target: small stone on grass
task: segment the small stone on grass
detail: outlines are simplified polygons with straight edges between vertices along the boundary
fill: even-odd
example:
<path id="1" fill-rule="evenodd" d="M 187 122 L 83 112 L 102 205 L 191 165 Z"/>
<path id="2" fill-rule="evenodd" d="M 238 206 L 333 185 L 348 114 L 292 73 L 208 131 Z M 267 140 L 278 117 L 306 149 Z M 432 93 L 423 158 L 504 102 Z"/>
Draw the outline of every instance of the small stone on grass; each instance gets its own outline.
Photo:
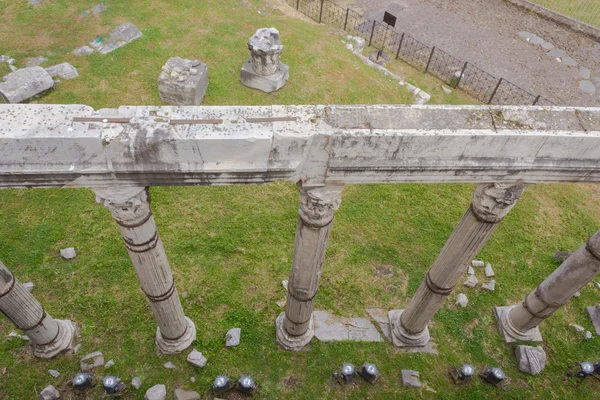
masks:
<path id="1" fill-rule="evenodd" d="M 486 264 L 482 261 L 478 260 L 472 260 L 472 266 L 475 267 L 482 267 Z"/>
<path id="2" fill-rule="evenodd" d="M 94 368 L 102 367 L 105 363 L 103 353 L 99 352 L 93 352 L 83 357 L 80 362 L 81 369 L 83 372 L 87 372 Z"/>
<path id="3" fill-rule="evenodd" d="M 57 389 L 54 386 L 50 385 L 43 389 L 43 390 L 40 395 L 40 400 L 56 400 L 60 398 L 60 394 Z"/>
<path id="4" fill-rule="evenodd" d="M 517 347 L 516 351 L 516 355 L 519 363 L 519 368 L 521 371 L 531 375 L 536 375 L 540 373 L 545 367 L 547 357 L 545 351 L 540 347 L 524 346 L 522 345 Z"/>
<path id="5" fill-rule="evenodd" d="M 48 372 L 52 377 L 57 378 L 60 376 L 60 372 L 56 370 L 51 370 L 53 369 L 49 370 L 48 371 Z"/>
<path id="6" fill-rule="evenodd" d="M 207 358 L 200 352 L 195 349 L 193 349 L 189 354 L 187 358 L 188 363 L 192 365 L 193 366 L 202 368 L 206 366 L 207 362 Z"/>
<path id="7" fill-rule="evenodd" d="M 136 377 L 134 377 L 131 382 L 132 388 L 133 386 L 136 390 L 138 389 L 142 386 L 142 382 L 140 378 Z"/>
<path id="8" fill-rule="evenodd" d="M 456 304 L 462 306 L 460 307 L 465 308 L 468 304 L 468 299 L 466 295 L 462 293 L 460 293 L 457 297 L 457 299 Z"/>
<path id="9" fill-rule="evenodd" d="M 104 368 L 108 368 L 114 365 L 115 364 L 113 359 L 109 360 L 104 366 Z"/>
<path id="10" fill-rule="evenodd" d="M 587 340 L 592 339 L 593 336 L 591 332 L 590 331 L 586 331 L 585 336 L 585 337 Z"/>
<path id="11" fill-rule="evenodd" d="M 468 271 L 467 271 L 469 275 L 475 275 L 475 271 L 474 271 L 473 267 L 469 266 L 468 269 Z"/>
<path id="12" fill-rule="evenodd" d="M 484 272 L 487 278 L 492 277 L 495 275 L 491 265 L 492 264 L 488 263 L 487 264 L 485 268 Z"/>
<path id="13" fill-rule="evenodd" d="M 419 376 L 420 376 L 419 372 L 411 370 L 403 370 L 401 371 L 402 375 L 403 384 L 405 387 L 416 388 L 420 388 L 421 384 L 419 380 Z"/>
<path id="14" fill-rule="evenodd" d="M 173 363 L 169 361 L 170 362 L 168 362 L 163 365 L 165 367 L 163 368 L 170 369 L 175 369 L 177 368 Z"/>
<path id="15" fill-rule="evenodd" d="M 489 282 L 482 285 L 482 288 L 489 291 L 494 291 L 495 289 L 495 280 L 490 280 Z"/>
<path id="16" fill-rule="evenodd" d="M 569 324 L 569 327 L 573 328 L 575 331 L 580 332 L 584 332 L 585 329 L 581 326 L 576 324 Z"/>
<path id="17" fill-rule="evenodd" d="M 65 259 L 72 259 L 76 257 L 76 253 L 73 247 L 70 248 L 62 249 L 61 248 L 60 253 L 61 257 Z"/>
<path id="18" fill-rule="evenodd" d="M 226 335 L 226 345 L 227 347 L 231 347 L 236 346 L 240 344 L 241 332 L 241 328 L 233 328 L 228 331 Z"/>
<path id="19" fill-rule="evenodd" d="M 463 284 L 463 285 L 468 287 L 470 288 L 474 288 L 477 286 L 478 282 L 477 278 L 473 275 L 470 275 L 467 279 Z"/>
<path id="20" fill-rule="evenodd" d="M 145 393 L 144 400 L 165 400 L 167 395 L 166 386 L 162 384 L 160 384 L 152 387 Z"/>
<path id="21" fill-rule="evenodd" d="M 23 287 L 30 292 L 32 291 L 35 285 L 33 284 L 35 283 L 29 282 L 25 282 L 27 283 L 23 283 Z"/>

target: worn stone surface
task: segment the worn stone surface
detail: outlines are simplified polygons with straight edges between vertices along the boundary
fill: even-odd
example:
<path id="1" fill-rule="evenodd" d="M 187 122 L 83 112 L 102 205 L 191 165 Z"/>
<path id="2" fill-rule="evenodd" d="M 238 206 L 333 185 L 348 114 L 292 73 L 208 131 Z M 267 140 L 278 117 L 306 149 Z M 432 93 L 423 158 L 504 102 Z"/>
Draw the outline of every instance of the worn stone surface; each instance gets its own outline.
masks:
<path id="1" fill-rule="evenodd" d="M 465 286 L 470 288 L 474 288 L 476 287 L 478 283 L 478 279 L 474 276 L 476 275 L 470 275 L 465 281 L 463 284 Z"/>
<path id="2" fill-rule="evenodd" d="M 72 246 L 71 248 L 61 249 L 60 252 L 61 257 L 65 259 L 72 259 L 76 257 L 76 253 L 74 248 Z"/>
<path id="3" fill-rule="evenodd" d="M 158 79 L 158 88 L 162 103 L 173 105 L 200 105 L 208 87 L 208 68 L 205 64 L 197 60 L 189 60 L 178 57 L 174 57 L 169 59 L 163 67 Z"/>
<path id="4" fill-rule="evenodd" d="M 41 67 L 37 66 L 38 67 L 23 68 L 10 73 L 4 77 L 4 82 L 0 82 L 0 94 L 6 99 L 8 103 L 19 103 L 32 98 L 45 92 L 54 86 L 54 82 L 51 76 Z"/>
<path id="5" fill-rule="evenodd" d="M 484 267 L 485 264 L 484 261 L 476 260 L 472 260 L 471 265 L 474 267 Z"/>
<path id="6" fill-rule="evenodd" d="M 248 47 L 250 51 L 250 57 L 249 61 L 252 67 L 253 72 L 257 75 L 264 76 L 269 76 L 275 74 L 280 68 L 280 57 L 284 47 L 281 45 L 279 31 L 274 28 L 262 28 L 257 30 L 255 34 L 251 36 L 248 42 Z"/>
<path id="7" fill-rule="evenodd" d="M 87 372 L 95 368 L 102 367 L 105 363 L 104 356 L 102 352 L 97 351 L 89 354 L 83 357 L 80 361 L 81 370 L 84 372 Z"/>
<path id="8" fill-rule="evenodd" d="M 289 78 L 289 68 L 285 63 L 280 62 L 278 67 L 273 74 L 266 76 L 258 74 L 253 70 L 250 58 L 243 66 L 241 70 L 241 83 L 248 87 L 260 90 L 264 92 L 269 93 L 276 91 L 282 88 Z"/>
<path id="9" fill-rule="evenodd" d="M 596 335 L 600 336 L 600 305 L 595 305 L 597 306 L 593 306 L 587 307 L 587 311 L 594 326 L 595 327 Z"/>
<path id="10" fill-rule="evenodd" d="M 187 362 L 193 366 L 201 368 L 205 367 L 207 363 L 207 358 L 200 352 L 195 349 L 193 349 L 189 354 L 187 358 Z"/>
<path id="11" fill-rule="evenodd" d="M 534 44 L 535 45 L 541 45 L 546 42 L 545 41 L 543 38 L 534 35 L 529 39 L 530 43 Z"/>
<path id="12" fill-rule="evenodd" d="M 485 268 L 484 272 L 487 278 L 492 277 L 495 275 L 491 265 L 490 263 L 487 263 Z"/>
<path id="13" fill-rule="evenodd" d="M 468 298 L 465 294 L 461 293 L 459 295 L 458 293 L 456 304 L 464 308 L 468 305 Z"/>
<path id="14" fill-rule="evenodd" d="M 54 386 L 50 385 L 43 389 L 43 390 L 40 395 L 40 400 L 56 400 L 60 398 L 61 397 L 59 392 L 58 391 Z"/>
<path id="15" fill-rule="evenodd" d="M 237 346 L 240 344 L 241 334 L 241 328 L 232 328 L 227 332 L 226 337 L 226 347 L 230 347 Z"/>
<path id="16" fill-rule="evenodd" d="M 158 384 L 148 389 L 144 396 L 144 400 L 165 400 L 167 395 L 166 386 L 162 384 Z"/>
<path id="17" fill-rule="evenodd" d="M 585 339 L 590 340 L 588 339 L 592 339 L 593 336 L 591 332 L 590 331 L 586 331 L 585 334 Z"/>
<path id="18" fill-rule="evenodd" d="M 376 342 L 382 342 L 383 340 L 381 336 L 373 324 L 369 321 L 363 318 L 347 318 L 337 317 L 326 311 L 314 311 L 315 337 L 323 342 L 336 341 L 353 341 Z"/>
<path id="19" fill-rule="evenodd" d="M 42 56 L 38 57 L 33 58 L 26 63 L 26 67 L 32 67 L 39 66 L 45 62 L 49 60 L 48 59 Z"/>
<path id="20" fill-rule="evenodd" d="M 110 359 L 112 360 L 110 360 L 107 362 L 106 363 L 104 366 L 106 368 L 108 368 L 114 365 L 115 364 L 114 360 Z"/>
<path id="21" fill-rule="evenodd" d="M 388 311 L 383 309 L 377 308 L 372 308 L 366 310 L 369 316 L 376 322 L 386 339 L 391 342 L 392 341 L 390 324 L 388 315 Z"/>
<path id="22" fill-rule="evenodd" d="M 169 369 L 175 369 L 177 368 L 176 365 L 175 365 L 170 361 L 168 362 L 166 362 L 163 366 L 164 368 Z"/>
<path id="23" fill-rule="evenodd" d="M 473 267 L 469 266 L 467 272 L 470 275 L 475 275 L 475 269 L 474 271 Z"/>
<path id="24" fill-rule="evenodd" d="M 560 49 L 556 49 L 556 48 L 548 52 L 548 55 L 552 57 L 562 58 L 563 57 L 567 55 L 565 51 Z"/>
<path id="25" fill-rule="evenodd" d="M 536 347 L 520 345 L 516 349 L 516 356 L 519 364 L 519 368 L 521 371 L 531 375 L 536 375 L 540 373 L 545 368 L 546 358 L 546 354 L 542 347 Z"/>
<path id="26" fill-rule="evenodd" d="M 89 45 L 91 47 L 102 54 L 107 54 L 143 36 L 142 33 L 133 23 L 124 23 L 114 29 L 108 38 L 98 41 L 99 38 L 92 40 Z"/>
<path id="27" fill-rule="evenodd" d="M 403 382 L 403 386 L 411 388 L 419 388 L 421 387 L 421 383 L 419 380 L 420 375 L 419 372 L 411 370 L 401 370 L 402 380 Z"/>
<path id="28" fill-rule="evenodd" d="M 201 398 L 199 393 L 194 391 L 188 391 L 180 389 L 175 389 L 174 393 L 173 400 L 200 400 Z"/>
<path id="29" fill-rule="evenodd" d="M 567 56 L 563 57 L 562 58 L 562 62 L 566 65 L 570 67 L 573 67 L 578 65 L 577 61 L 571 57 Z"/>
<path id="30" fill-rule="evenodd" d="M 579 88 L 585 93 L 591 94 L 589 95 L 595 94 L 596 90 L 595 86 L 591 81 L 587 80 L 581 80 L 579 84 Z"/>
<path id="31" fill-rule="evenodd" d="M 71 79 L 75 78 L 79 76 L 77 71 L 75 67 L 68 63 L 62 63 L 57 65 L 46 68 L 46 71 L 53 77 L 59 76 L 62 79 Z"/>
<path id="32" fill-rule="evenodd" d="M 482 285 L 482 289 L 484 289 L 490 291 L 495 291 L 495 280 L 490 280 L 490 281 Z"/>
<path id="33" fill-rule="evenodd" d="M 138 389 L 142 386 L 142 382 L 140 378 L 136 377 L 134 377 L 131 382 L 131 386 L 135 388 L 136 390 Z"/>
<path id="34" fill-rule="evenodd" d="M 50 369 L 49 371 L 48 369 L 48 373 L 54 378 L 58 378 L 61 374 L 59 371 Z"/>
<path id="35" fill-rule="evenodd" d="M 83 47 L 76 48 L 72 53 L 77 56 L 86 56 L 93 53 L 94 49 L 88 46 L 81 46 Z"/>

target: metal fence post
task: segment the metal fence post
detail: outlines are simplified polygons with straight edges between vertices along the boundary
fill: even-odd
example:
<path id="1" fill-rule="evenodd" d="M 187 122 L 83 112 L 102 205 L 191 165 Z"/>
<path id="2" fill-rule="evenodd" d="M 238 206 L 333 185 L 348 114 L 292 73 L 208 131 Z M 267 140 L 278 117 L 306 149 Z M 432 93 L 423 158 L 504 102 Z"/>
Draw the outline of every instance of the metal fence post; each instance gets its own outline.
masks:
<path id="1" fill-rule="evenodd" d="M 297 10 L 299 10 L 299 6 L 300 0 L 297 0 L 297 8 L 296 6 Z"/>
<path id="2" fill-rule="evenodd" d="M 537 104 L 541 97 L 539 94 L 535 99 L 532 105 L 536 106 L 535 105 Z"/>
<path id="3" fill-rule="evenodd" d="M 323 9 L 324 4 L 324 0 L 321 0 L 320 14 L 319 19 L 319 23 L 323 22 L 322 21 Z"/>
<path id="4" fill-rule="evenodd" d="M 374 19 L 372 29 L 370 37 L 369 46 L 368 44 L 369 48 L 371 46 L 373 37 L 376 24 L 377 21 L 375 20 Z"/>
<path id="5" fill-rule="evenodd" d="M 434 46 L 432 49 L 430 56 L 427 63 L 426 67 L 424 71 L 424 73 L 427 73 L 428 70 L 436 47 Z"/>
<path id="6" fill-rule="evenodd" d="M 404 31 L 401 36 L 400 42 L 399 45 L 396 56 L 396 59 L 400 58 L 399 57 L 400 52 L 403 42 L 405 34 Z"/>
<path id="7" fill-rule="evenodd" d="M 459 76 L 455 85 L 454 88 L 458 88 L 458 84 L 459 85 L 462 78 L 465 72 L 468 62 L 465 62 L 465 63 L 461 71 L 460 76 Z"/>
<path id="8" fill-rule="evenodd" d="M 344 31 L 347 30 L 347 26 L 349 14 L 350 9 L 348 7 L 347 10 L 345 20 L 344 27 Z"/>
<path id="9" fill-rule="evenodd" d="M 500 78 L 497 85 L 492 93 L 488 102 L 488 104 L 492 104 L 491 103 L 495 95 L 496 94 L 499 87 L 503 80 L 503 78 Z"/>

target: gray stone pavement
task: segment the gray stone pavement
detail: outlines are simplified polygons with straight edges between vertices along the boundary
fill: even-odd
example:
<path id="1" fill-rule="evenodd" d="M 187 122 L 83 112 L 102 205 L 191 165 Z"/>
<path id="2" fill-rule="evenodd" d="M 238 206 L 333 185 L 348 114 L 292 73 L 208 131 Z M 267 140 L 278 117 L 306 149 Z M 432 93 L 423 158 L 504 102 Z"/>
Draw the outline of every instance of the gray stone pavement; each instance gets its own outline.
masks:
<path id="1" fill-rule="evenodd" d="M 535 94 L 539 94 L 561 105 L 586 106 L 600 106 L 600 44 L 587 37 L 500 0 L 355 0 L 349 5 L 373 19 L 391 4 L 399 4 L 405 7 L 398 14 L 397 29 L 403 31 L 430 46 L 434 45 L 462 60 L 467 61 L 498 77 L 502 77 Z M 518 36 L 522 32 L 528 32 L 542 38 L 575 60 L 578 65 L 570 67 L 562 60 L 547 54 L 551 51 Z M 579 69 L 583 66 L 592 72 L 588 80 L 583 79 Z M 590 84 L 596 87 L 595 94 L 589 95 Z"/>

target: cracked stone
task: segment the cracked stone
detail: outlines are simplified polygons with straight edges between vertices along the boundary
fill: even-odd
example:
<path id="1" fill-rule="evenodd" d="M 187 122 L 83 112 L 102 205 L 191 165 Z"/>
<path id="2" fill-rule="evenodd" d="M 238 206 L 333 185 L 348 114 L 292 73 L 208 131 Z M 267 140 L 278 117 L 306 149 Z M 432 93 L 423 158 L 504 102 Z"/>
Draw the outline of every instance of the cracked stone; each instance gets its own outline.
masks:
<path id="1" fill-rule="evenodd" d="M 59 371 L 55 370 L 51 370 L 53 369 L 49 370 L 48 371 L 48 372 L 52 377 L 57 378 L 59 377 L 61 373 Z"/>
<path id="2" fill-rule="evenodd" d="M 162 384 L 160 384 L 152 387 L 146 392 L 144 396 L 144 400 L 165 400 L 167 395 L 166 386 Z"/>
<path id="3" fill-rule="evenodd" d="M 226 337 L 226 347 L 230 347 L 237 346 L 240 344 L 241 334 L 241 328 L 232 328 L 227 332 Z"/>
<path id="4" fill-rule="evenodd" d="M 353 341 L 376 342 L 380 342 L 384 341 L 374 325 L 368 320 L 364 318 L 344 318 L 335 316 L 326 311 L 314 311 L 313 314 L 314 319 L 315 337 L 322 342 L 339 341 Z"/>
<path id="5" fill-rule="evenodd" d="M 488 263 L 487 264 L 485 268 L 484 272 L 487 278 L 492 277 L 495 275 L 491 265 L 492 264 Z"/>
<path id="6" fill-rule="evenodd" d="M 40 395 L 40 400 L 56 400 L 60 398 L 60 394 L 57 389 L 54 386 L 50 385 L 43 389 L 43 390 Z"/>
<path id="7" fill-rule="evenodd" d="M 590 81 L 586 80 L 582 80 L 581 82 L 580 80 L 579 88 L 584 92 L 590 94 L 594 94 L 596 90 L 595 85 Z"/>
<path id="8" fill-rule="evenodd" d="M 72 259 L 76 257 L 76 253 L 73 247 L 70 248 L 62 249 L 61 248 L 60 253 L 61 257 L 65 259 Z"/>
<path id="9" fill-rule="evenodd" d="M 545 367 L 547 357 L 545 352 L 542 347 L 538 347 L 526 346 L 522 345 L 517 347 L 516 351 L 516 355 L 519 363 L 519 368 L 521 371 L 531 375 L 536 375 L 540 373 Z"/>
<path id="10" fill-rule="evenodd" d="M 419 380 L 420 375 L 419 372 L 411 370 L 401 370 L 402 376 L 403 385 L 406 387 L 415 388 L 420 388 L 421 384 Z"/>
<path id="11" fill-rule="evenodd" d="M 140 378 L 136 377 L 134 377 L 131 382 L 132 387 L 136 388 L 134 389 L 138 389 L 142 386 L 142 382 Z"/>
<path id="12" fill-rule="evenodd" d="M 478 282 L 477 277 L 476 279 L 475 275 L 470 275 L 467 279 L 463 284 L 463 285 L 468 287 L 470 288 L 474 288 L 477 286 Z"/>
<path id="13" fill-rule="evenodd" d="M 495 289 L 495 280 L 490 280 L 489 282 L 482 285 L 482 288 L 489 291 L 494 291 Z"/>
<path id="14" fill-rule="evenodd" d="M 187 362 L 193 366 L 203 368 L 207 363 L 207 358 L 200 352 L 199 352 L 195 349 L 193 349 L 189 354 L 187 358 Z"/>
<path id="15" fill-rule="evenodd" d="M 465 308 L 468 304 L 468 299 L 466 295 L 462 293 L 460 293 L 457 297 L 457 299 L 456 304 L 462 306 L 460 307 Z"/>
<path id="16" fill-rule="evenodd" d="M 97 368 L 103 366 L 105 362 L 104 357 L 102 352 L 93 352 L 83 357 L 80 361 L 81 370 L 84 372 L 87 372 L 94 368 Z"/>

